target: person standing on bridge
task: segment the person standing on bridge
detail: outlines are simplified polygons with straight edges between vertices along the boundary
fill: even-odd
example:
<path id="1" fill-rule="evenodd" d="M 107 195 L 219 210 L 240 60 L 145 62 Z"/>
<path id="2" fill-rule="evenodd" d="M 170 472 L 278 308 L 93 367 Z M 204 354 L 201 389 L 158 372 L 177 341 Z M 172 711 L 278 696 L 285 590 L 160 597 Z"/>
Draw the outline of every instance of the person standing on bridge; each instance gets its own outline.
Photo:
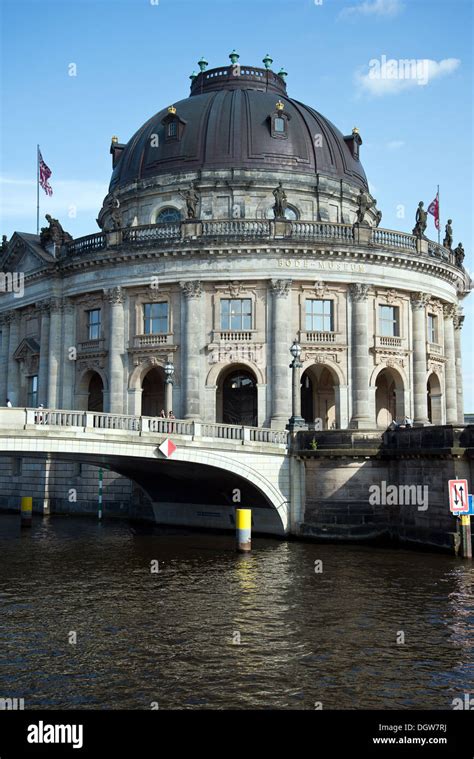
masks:
<path id="1" fill-rule="evenodd" d="M 170 410 L 168 414 L 168 419 L 172 419 L 174 420 L 176 418 L 172 410 Z M 168 431 L 169 433 L 174 431 L 174 424 L 172 423 L 170 424 L 168 424 Z"/>

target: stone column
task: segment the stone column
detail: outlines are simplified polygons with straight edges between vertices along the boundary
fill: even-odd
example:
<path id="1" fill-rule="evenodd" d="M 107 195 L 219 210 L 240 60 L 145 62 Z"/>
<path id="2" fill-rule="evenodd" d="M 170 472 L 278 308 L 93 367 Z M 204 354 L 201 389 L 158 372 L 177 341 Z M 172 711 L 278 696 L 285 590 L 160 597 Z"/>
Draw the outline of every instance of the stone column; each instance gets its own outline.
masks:
<path id="1" fill-rule="evenodd" d="M 75 350 L 77 350 L 76 341 L 76 316 L 74 303 L 67 298 L 64 303 L 64 315 L 63 326 L 64 332 L 63 339 L 62 356 L 61 360 L 63 368 L 62 395 L 62 408 L 72 410 L 74 406 L 75 364 Z"/>
<path id="2" fill-rule="evenodd" d="M 456 376 L 457 398 L 457 406 L 458 424 L 464 425 L 464 413 L 463 390 L 462 360 L 461 353 L 461 331 L 465 317 L 459 308 L 457 314 L 454 318 L 454 337 L 456 361 Z"/>
<path id="3" fill-rule="evenodd" d="M 180 285 L 184 298 L 185 311 L 184 318 L 184 351 L 181 357 L 181 361 L 184 391 L 183 415 L 185 419 L 201 419 L 200 401 L 200 382 L 204 382 L 200 375 L 200 355 L 202 330 L 201 303 L 202 290 L 200 281 L 181 281 Z"/>
<path id="4" fill-rule="evenodd" d="M 53 409 L 58 408 L 60 404 L 60 394 L 59 390 L 61 358 L 62 311 L 63 303 L 61 298 L 56 297 L 51 299 L 50 306 L 50 320 L 49 343 L 48 366 L 48 390 L 47 407 Z"/>
<path id="5" fill-rule="evenodd" d="M 456 377 L 456 359 L 454 329 L 454 318 L 457 314 L 457 307 L 453 304 L 443 304 L 444 324 L 444 343 L 446 363 L 445 366 L 445 385 L 446 407 L 446 424 L 457 424 L 458 420 Z"/>
<path id="6" fill-rule="evenodd" d="M 290 350 L 292 340 L 289 335 L 291 322 L 290 299 L 292 280 L 272 280 L 271 281 L 272 301 L 272 338 L 271 342 L 272 390 L 272 405 L 271 428 L 284 428 L 292 414 L 289 398 L 289 384 L 291 355 Z"/>
<path id="7" fill-rule="evenodd" d="M 368 332 L 368 285 L 355 283 L 349 287 L 352 303 L 352 414 L 349 428 L 358 429 L 366 429 L 376 426 L 376 421 L 370 417 L 369 410 L 369 355 Z"/>
<path id="8" fill-rule="evenodd" d="M 8 359 L 7 382 L 7 388 L 6 395 L 15 407 L 19 402 L 20 372 L 19 362 L 14 358 L 14 354 L 19 345 L 20 325 L 20 315 L 15 312 L 8 315 L 9 325 Z"/>
<path id="9" fill-rule="evenodd" d="M 49 302 L 45 301 L 38 306 L 41 316 L 40 354 L 39 360 L 38 381 L 38 401 L 46 406 L 48 402 L 48 374 L 49 352 L 50 322 Z"/>
<path id="10" fill-rule="evenodd" d="M 410 296 L 412 305 L 413 317 L 413 332 L 412 336 L 413 348 L 413 377 L 412 381 L 413 389 L 414 411 L 414 424 L 420 426 L 429 424 L 428 416 L 427 381 L 427 359 L 426 336 L 426 305 L 429 299 L 428 294 L 417 292 L 412 292 Z"/>
<path id="11" fill-rule="evenodd" d="M 108 381 L 109 385 L 107 410 L 109 413 L 124 414 L 123 381 L 123 356 L 125 348 L 124 341 L 124 310 L 123 306 L 124 294 L 121 287 L 115 287 L 105 291 L 105 297 L 109 301 L 108 370 Z"/>
<path id="12" fill-rule="evenodd" d="M 7 389 L 8 359 L 10 322 L 5 314 L 0 317 L 0 327 L 2 338 L 1 337 L 0 360 L 0 406 L 6 405 Z"/>

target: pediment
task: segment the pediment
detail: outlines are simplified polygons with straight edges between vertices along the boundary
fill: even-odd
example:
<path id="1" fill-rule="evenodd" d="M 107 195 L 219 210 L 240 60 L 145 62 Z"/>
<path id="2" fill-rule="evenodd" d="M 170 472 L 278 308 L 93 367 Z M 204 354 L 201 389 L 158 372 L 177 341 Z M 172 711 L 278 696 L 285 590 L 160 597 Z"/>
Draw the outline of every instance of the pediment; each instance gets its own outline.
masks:
<path id="1" fill-rule="evenodd" d="M 1 265 L 2 271 L 7 272 L 12 271 L 24 273 L 28 273 L 43 268 L 49 264 L 54 263 L 55 259 L 51 254 L 43 250 L 39 244 L 39 236 L 15 232 L 8 244 L 8 247 L 2 258 Z"/>
<path id="2" fill-rule="evenodd" d="M 33 357 L 39 355 L 40 351 L 40 346 L 37 340 L 31 337 L 27 337 L 22 340 L 15 351 L 13 355 L 14 359 L 19 360 L 24 360 L 29 357 Z"/>

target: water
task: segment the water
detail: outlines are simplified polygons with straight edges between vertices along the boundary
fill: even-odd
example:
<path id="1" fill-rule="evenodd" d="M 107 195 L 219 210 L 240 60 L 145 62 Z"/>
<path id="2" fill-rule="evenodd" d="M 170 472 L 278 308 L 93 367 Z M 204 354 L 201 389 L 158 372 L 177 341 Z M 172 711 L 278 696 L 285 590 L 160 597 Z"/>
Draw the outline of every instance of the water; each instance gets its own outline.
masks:
<path id="1" fill-rule="evenodd" d="M 468 564 L 445 555 L 358 546 L 354 547 L 255 539 L 252 555 L 236 555 L 232 536 L 193 534 L 134 534 L 125 522 L 98 523 L 76 516 L 37 521 L 31 530 L 20 531 L 17 516 L 0 516 L 0 697 L 25 698 L 25 708 L 60 708 L 149 709 L 153 701 L 162 709 L 237 708 L 314 709 L 317 701 L 326 709 L 412 708 L 452 709 L 452 699 L 474 691 L 473 570 Z M 315 560 L 323 561 L 323 573 L 315 574 Z M 159 573 L 150 573 L 151 561 L 158 560 Z M 396 644 L 400 630 L 405 634 L 405 644 Z M 78 634 L 75 646 L 67 639 L 71 632 Z"/>

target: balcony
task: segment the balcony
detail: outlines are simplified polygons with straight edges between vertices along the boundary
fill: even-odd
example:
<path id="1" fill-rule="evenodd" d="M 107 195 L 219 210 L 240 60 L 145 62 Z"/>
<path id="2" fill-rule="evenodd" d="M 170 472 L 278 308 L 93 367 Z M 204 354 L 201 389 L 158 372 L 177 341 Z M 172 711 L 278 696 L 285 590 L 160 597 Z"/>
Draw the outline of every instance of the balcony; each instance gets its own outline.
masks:
<path id="1" fill-rule="evenodd" d="M 164 345 L 173 345 L 173 333 L 155 333 L 157 334 L 135 335 L 133 342 L 133 346 L 135 349 L 146 348 L 152 348 Z"/>
<path id="2" fill-rule="evenodd" d="M 403 339 L 398 336 L 376 336 L 375 341 L 376 348 L 402 349 L 403 345 Z"/>
<path id="3" fill-rule="evenodd" d="M 256 331 L 254 330 L 219 330 L 217 331 L 213 331 L 212 336 L 212 343 L 244 343 L 253 342 Z"/>
<path id="4" fill-rule="evenodd" d="M 303 344 L 332 344 L 337 342 L 338 333 L 331 331 L 311 331 L 307 332 L 300 332 L 300 342 Z"/>
<path id="5" fill-rule="evenodd" d="M 93 353 L 102 352 L 104 349 L 104 338 L 99 338 L 99 339 L 83 341 L 79 343 L 79 353 Z"/>
<path id="6" fill-rule="evenodd" d="M 444 356 L 444 350 L 443 346 L 437 343 L 431 342 L 427 342 L 427 352 L 431 355 L 436 356 L 440 356 L 440 357 Z"/>

